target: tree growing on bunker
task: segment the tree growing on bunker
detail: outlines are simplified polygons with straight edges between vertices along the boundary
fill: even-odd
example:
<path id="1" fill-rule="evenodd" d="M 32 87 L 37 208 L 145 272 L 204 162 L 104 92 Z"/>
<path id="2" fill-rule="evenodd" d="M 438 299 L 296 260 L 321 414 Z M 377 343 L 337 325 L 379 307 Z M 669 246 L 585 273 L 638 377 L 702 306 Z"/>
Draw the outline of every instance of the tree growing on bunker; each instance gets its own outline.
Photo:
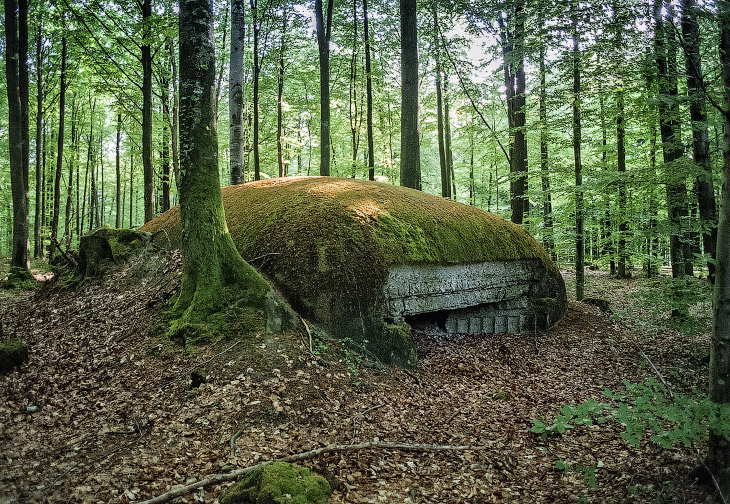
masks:
<path id="1" fill-rule="evenodd" d="M 187 331 L 205 322 L 208 315 L 222 308 L 223 292 L 228 286 L 250 306 L 262 306 L 269 287 L 263 279 L 240 255 L 233 243 L 227 227 L 221 197 L 218 164 L 218 149 L 215 104 L 215 49 L 212 8 L 209 0 L 182 0 L 180 4 L 179 27 L 180 49 L 180 151 L 181 171 L 180 200 L 183 240 L 183 276 L 180 294 L 173 309 L 175 319 L 170 330 L 174 334 Z"/>

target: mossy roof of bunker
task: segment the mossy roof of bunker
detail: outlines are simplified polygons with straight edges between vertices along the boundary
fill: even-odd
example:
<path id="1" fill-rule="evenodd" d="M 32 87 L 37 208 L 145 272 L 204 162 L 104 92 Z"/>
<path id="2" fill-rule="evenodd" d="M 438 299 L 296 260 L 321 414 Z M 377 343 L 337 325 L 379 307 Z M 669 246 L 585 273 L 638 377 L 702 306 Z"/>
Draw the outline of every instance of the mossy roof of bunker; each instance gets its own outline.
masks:
<path id="1" fill-rule="evenodd" d="M 227 223 L 234 242 L 244 258 L 272 278 L 280 289 L 297 305 L 318 297 L 321 291 L 349 295 L 346 301 L 354 306 L 371 301 L 386 280 L 389 266 L 404 264 L 451 264 L 534 259 L 542 262 L 545 268 L 557 276 L 559 272 L 544 250 L 524 228 L 483 210 L 416 190 L 370 181 L 324 177 L 296 177 L 268 180 L 221 188 Z M 142 230 L 154 233 L 158 244 L 178 248 L 182 240 L 179 209 L 175 207 L 147 223 Z"/>

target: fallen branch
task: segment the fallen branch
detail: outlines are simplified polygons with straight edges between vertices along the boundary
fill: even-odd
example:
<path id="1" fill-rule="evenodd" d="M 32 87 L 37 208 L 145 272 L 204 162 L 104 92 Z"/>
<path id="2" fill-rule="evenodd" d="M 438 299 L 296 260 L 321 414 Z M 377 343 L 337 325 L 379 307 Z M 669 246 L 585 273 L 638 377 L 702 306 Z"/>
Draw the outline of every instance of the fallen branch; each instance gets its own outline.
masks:
<path id="1" fill-rule="evenodd" d="M 486 446 L 412 444 L 389 442 L 372 441 L 349 445 L 340 445 L 334 444 L 260 463 L 223 474 L 217 474 L 193 483 L 175 488 L 150 500 L 144 501 L 139 504 L 159 504 L 168 502 L 173 499 L 187 494 L 197 489 L 221 483 L 235 480 L 248 473 L 273 462 L 294 462 L 313 458 L 328 453 L 354 451 L 366 449 L 385 449 L 420 452 L 457 451 L 480 450 L 486 449 Z"/>
<path id="2" fill-rule="evenodd" d="M 231 437 L 230 442 L 231 460 L 235 460 L 235 442 L 238 437 L 240 437 L 243 432 L 243 430 L 241 429 L 234 433 Z"/>

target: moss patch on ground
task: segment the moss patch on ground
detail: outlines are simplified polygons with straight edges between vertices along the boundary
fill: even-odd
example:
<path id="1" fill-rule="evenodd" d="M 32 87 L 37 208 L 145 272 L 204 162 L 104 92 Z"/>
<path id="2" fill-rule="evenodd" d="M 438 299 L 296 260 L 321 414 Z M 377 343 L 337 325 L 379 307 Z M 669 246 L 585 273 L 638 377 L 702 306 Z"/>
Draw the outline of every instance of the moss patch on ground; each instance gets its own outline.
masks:
<path id="1" fill-rule="evenodd" d="M 143 231 L 128 229 L 115 229 L 107 225 L 97 229 L 81 237 L 79 248 L 79 271 L 86 276 L 93 276 L 99 274 L 106 262 L 118 263 L 143 250 L 151 242 L 151 235 Z"/>
<path id="2" fill-rule="evenodd" d="M 28 360 L 28 346 L 20 340 L 14 339 L 0 343 L 0 374 L 5 374 L 15 369 L 19 369 L 23 363 Z"/>
<path id="3" fill-rule="evenodd" d="M 250 472 L 240 481 L 221 495 L 218 501 L 222 504 L 326 504 L 331 493 L 330 485 L 325 478 L 314 473 L 308 468 L 284 462 L 275 462 Z"/>
<path id="4" fill-rule="evenodd" d="M 559 271 L 540 245 L 522 227 L 479 209 L 416 190 L 374 182 L 350 179 L 306 177 L 275 179 L 221 188 L 227 223 L 234 242 L 242 257 L 268 276 L 300 313 L 314 319 L 334 335 L 375 342 L 374 334 L 383 334 L 385 329 L 376 305 L 391 266 L 406 264 L 449 264 L 538 259 L 551 275 L 559 276 Z M 158 246 L 179 248 L 181 238 L 180 214 L 177 207 L 149 222 L 141 229 L 154 234 Z"/>

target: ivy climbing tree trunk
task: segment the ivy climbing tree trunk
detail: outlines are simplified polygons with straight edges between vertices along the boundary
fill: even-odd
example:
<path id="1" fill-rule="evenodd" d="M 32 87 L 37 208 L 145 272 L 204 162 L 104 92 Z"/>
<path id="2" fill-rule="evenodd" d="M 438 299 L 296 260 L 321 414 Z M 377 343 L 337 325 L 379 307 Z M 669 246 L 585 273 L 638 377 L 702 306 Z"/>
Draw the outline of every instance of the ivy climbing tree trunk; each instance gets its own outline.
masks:
<path id="1" fill-rule="evenodd" d="M 220 309 L 224 288 L 229 285 L 237 285 L 237 295 L 243 297 L 250 305 L 261 305 L 269 289 L 266 283 L 251 266 L 243 260 L 234 245 L 227 227 L 221 196 L 218 166 L 218 147 L 215 110 L 215 48 L 212 7 L 209 0 L 182 0 L 180 4 L 179 27 L 180 53 L 180 156 L 181 166 L 180 207 L 182 226 L 183 277 L 179 296 L 173 310 L 179 316 L 170 329 L 172 335 L 184 335 L 189 328 L 205 322 L 208 315 Z"/>
<path id="2" fill-rule="evenodd" d="M 418 60 L 417 17 L 417 0 L 400 0 L 401 52 L 401 146 L 400 185 L 421 190 L 420 143 L 419 110 L 419 83 Z"/>

